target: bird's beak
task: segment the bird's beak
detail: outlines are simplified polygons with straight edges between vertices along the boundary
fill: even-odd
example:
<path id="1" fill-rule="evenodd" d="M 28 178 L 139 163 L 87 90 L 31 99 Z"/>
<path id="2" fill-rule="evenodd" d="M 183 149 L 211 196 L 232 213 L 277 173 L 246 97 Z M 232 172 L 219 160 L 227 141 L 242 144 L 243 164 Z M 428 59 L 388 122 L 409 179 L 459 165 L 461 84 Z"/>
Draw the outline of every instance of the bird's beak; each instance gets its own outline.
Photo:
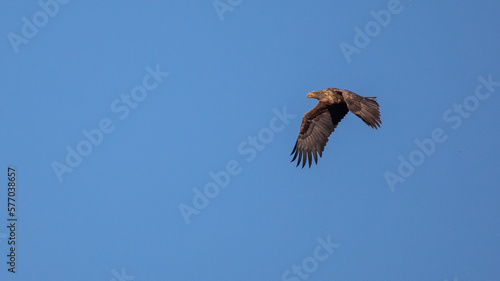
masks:
<path id="1" fill-rule="evenodd" d="M 314 93 L 313 92 L 309 92 L 307 95 L 307 98 L 310 98 L 314 96 Z"/>

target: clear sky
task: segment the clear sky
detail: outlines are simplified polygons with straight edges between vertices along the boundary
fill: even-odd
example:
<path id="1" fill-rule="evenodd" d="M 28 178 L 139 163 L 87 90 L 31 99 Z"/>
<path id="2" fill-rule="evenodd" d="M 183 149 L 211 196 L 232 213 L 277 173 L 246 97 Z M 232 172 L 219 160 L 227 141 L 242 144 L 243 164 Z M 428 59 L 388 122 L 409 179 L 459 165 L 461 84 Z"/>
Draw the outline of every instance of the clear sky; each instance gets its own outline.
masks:
<path id="1" fill-rule="evenodd" d="M 232 0 L 208 1 L 40 1 L 3 1 L 0 5 L 0 87 L 0 156 L 3 180 L 0 195 L 0 280 L 207 280 L 318 280 L 329 281 L 356 280 L 391 281 L 500 280 L 500 129 L 498 122 L 500 115 L 500 1 L 421 1 L 415 0 L 295 1 L 289 2 Z M 303 114 L 318 102 L 306 97 L 307 92 L 328 87 L 344 88 L 364 96 L 376 96 L 381 106 L 382 127 L 375 131 L 352 114 L 347 115 L 330 138 L 319 164 L 307 169 L 296 168 L 289 155 L 295 143 Z M 8 167 L 15 169 L 14 215 L 8 216 Z M 11 241 L 15 241 L 14 262 L 10 262 Z"/>

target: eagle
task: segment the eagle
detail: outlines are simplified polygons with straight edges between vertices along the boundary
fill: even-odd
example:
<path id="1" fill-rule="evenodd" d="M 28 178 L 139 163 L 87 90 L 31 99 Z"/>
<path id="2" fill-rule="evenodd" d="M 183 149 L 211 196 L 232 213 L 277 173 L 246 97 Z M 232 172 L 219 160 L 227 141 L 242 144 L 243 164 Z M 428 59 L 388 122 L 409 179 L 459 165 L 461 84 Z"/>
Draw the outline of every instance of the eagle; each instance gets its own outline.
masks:
<path id="1" fill-rule="evenodd" d="M 292 152 L 293 156 L 292 162 L 297 159 L 297 167 L 302 161 L 302 169 L 308 161 L 311 168 L 313 156 L 316 165 L 318 161 L 317 153 L 322 158 L 322 153 L 329 137 L 346 114 L 350 111 L 359 117 L 369 126 L 375 129 L 379 128 L 381 123 L 379 107 L 375 97 L 364 97 L 347 90 L 335 88 L 327 88 L 322 90 L 309 92 L 307 98 L 315 98 L 319 100 L 316 106 L 304 114 L 301 125 L 298 137 Z"/>

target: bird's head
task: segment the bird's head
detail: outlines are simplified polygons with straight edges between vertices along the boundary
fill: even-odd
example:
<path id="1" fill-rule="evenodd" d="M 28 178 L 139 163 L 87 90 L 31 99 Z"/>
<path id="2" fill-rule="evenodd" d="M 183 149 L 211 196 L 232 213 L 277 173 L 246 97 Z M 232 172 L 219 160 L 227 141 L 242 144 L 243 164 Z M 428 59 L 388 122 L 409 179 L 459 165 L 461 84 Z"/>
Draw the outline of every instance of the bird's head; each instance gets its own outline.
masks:
<path id="1" fill-rule="evenodd" d="M 323 102 L 331 104 L 335 102 L 335 97 L 341 95 L 341 92 L 336 88 L 327 88 L 322 90 L 309 92 L 307 95 L 308 98 L 315 98 L 319 100 L 321 102 Z"/>
<path id="2" fill-rule="evenodd" d="M 315 98 L 321 101 L 325 99 L 328 95 L 332 95 L 333 93 L 332 88 L 328 88 L 318 91 L 312 91 L 307 94 L 307 97 L 310 98 Z"/>
<path id="3" fill-rule="evenodd" d="M 312 91 L 307 94 L 307 98 L 314 98 L 319 99 L 320 93 L 320 91 Z"/>

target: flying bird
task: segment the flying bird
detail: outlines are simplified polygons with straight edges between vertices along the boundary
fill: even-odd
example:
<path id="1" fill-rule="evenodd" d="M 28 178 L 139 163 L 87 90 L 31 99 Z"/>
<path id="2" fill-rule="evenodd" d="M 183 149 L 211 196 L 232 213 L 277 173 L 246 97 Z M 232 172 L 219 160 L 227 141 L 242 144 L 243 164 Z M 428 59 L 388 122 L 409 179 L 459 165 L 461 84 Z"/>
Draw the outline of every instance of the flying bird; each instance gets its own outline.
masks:
<path id="1" fill-rule="evenodd" d="M 333 88 L 327 88 L 320 91 L 313 91 L 307 94 L 307 98 L 315 98 L 319 100 L 318 104 L 306 113 L 304 114 L 299 133 L 295 146 L 292 152 L 293 156 L 292 162 L 297 158 L 297 167 L 302 161 L 302 169 L 308 161 L 311 168 L 313 156 L 316 165 L 318 161 L 317 153 L 322 158 L 322 153 L 329 137 L 346 114 L 350 111 L 359 117 L 368 125 L 375 129 L 379 128 L 381 123 L 379 107 L 375 97 L 364 97 L 356 94 L 348 90 Z"/>

